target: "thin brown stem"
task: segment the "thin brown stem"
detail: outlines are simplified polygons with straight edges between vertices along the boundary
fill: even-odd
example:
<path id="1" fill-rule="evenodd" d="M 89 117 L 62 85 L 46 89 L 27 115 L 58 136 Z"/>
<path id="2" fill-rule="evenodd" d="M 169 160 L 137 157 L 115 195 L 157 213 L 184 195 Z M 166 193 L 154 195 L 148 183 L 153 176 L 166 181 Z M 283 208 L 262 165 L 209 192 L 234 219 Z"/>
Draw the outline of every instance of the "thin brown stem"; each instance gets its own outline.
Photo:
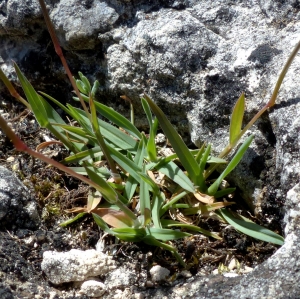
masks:
<path id="1" fill-rule="evenodd" d="M 87 115 L 88 116 L 90 115 L 85 103 L 78 89 L 75 81 L 64 56 L 57 37 L 55 33 L 54 27 L 48 14 L 46 6 L 43 0 L 39 0 L 39 1 L 45 21 L 49 32 L 53 43 L 54 45 L 55 51 L 61 60 L 61 61 L 70 81 L 74 90 L 75 90 L 76 94 L 80 101 L 83 108 Z"/>
<path id="2" fill-rule="evenodd" d="M 21 96 L 16 90 L 4 73 L 0 67 L 0 78 L 7 88 L 12 96 L 17 99 L 17 100 L 23 104 L 29 109 L 31 110 L 31 107 L 29 103 L 22 97 Z"/>
<path id="3" fill-rule="evenodd" d="M 281 72 L 279 76 L 275 86 L 271 97 L 268 103 L 259 111 L 257 113 L 251 120 L 243 129 L 240 133 L 230 145 L 229 143 L 219 155 L 220 156 L 217 157 L 222 158 L 226 157 L 237 144 L 241 138 L 248 130 L 258 119 L 263 113 L 274 105 L 279 91 L 282 83 L 287 72 L 289 68 L 300 49 L 300 40 L 290 55 Z M 213 165 L 207 169 L 205 173 L 205 178 L 209 177 L 209 176 L 217 167 L 217 165 Z"/>

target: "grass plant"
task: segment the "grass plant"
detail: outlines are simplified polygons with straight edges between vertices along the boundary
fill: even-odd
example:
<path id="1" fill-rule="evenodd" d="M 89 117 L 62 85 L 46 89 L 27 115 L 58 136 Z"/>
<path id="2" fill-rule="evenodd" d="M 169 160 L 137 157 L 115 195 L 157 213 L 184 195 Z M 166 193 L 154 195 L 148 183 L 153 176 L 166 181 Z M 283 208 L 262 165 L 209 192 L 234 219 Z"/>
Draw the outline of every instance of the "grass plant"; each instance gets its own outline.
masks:
<path id="1" fill-rule="evenodd" d="M 280 245 L 284 242 L 283 237 L 240 216 L 234 214 L 225 207 L 235 204 L 222 199 L 226 196 L 234 192 L 234 188 L 220 188 L 222 182 L 231 171 L 238 165 L 254 138 L 251 134 L 241 142 L 242 137 L 260 116 L 274 104 L 285 74 L 300 48 L 300 42 L 296 46 L 279 77 L 270 101 L 262 108 L 243 129 L 242 126 L 245 108 L 245 95 L 241 95 L 233 109 L 229 131 L 229 143 L 218 157 L 212 157 L 211 145 L 203 145 L 200 149 L 194 150 L 189 149 L 162 111 L 147 94 L 140 100 L 150 127 L 148 136 L 134 125 L 133 107 L 131 103 L 131 120 L 96 100 L 95 95 L 99 85 L 97 81 L 92 85 L 81 72 L 76 80 L 72 75 L 62 52 L 43 0 L 39 0 L 56 52 L 60 58 L 76 94 L 73 100 L 81 102 L 82 110 L 70 104 L 63 105 L 48 94 L 36 91 L 16 64 L 14 63 L 15 70 L 27 100 L 21 97 L 1 70 L 0 77 L 12 95 L 33 112 L 40 126 L 48 129 L 59 142 L 69 150 L 69 156 L 60 162 L 50 159 L 39 152 L 31 149 L 15 134 L 4 119 L 0 115 L 0 127 L 13 143 L 16 150 L 24 152 L 49 164 L 86 183 L 91 187 L 86 206 L 73 208 L 67 212 L 78 214 L 61 225 L 69 225 L 87 213 L 91 215 L 102 230 L 124 241 L 131 242 L 142 242 L 161 247 L 172 252 L 180 264 L 184 266 L 185 262 L 170 241 L 200 233 L 213 238 L 220 239 L 218 233 L 206 231 L 190 220 L 191 216 L 202 217 L 214 211 L 222 221 L 227 222 L 239 231 L 254 238 Z M 159 147 L 155 142 L 155 137 L 159 128 L 163 131 L 175 153 L 166 157 L 159 156 Z M 72 125 L 65 122 L 48 101 L 58 105 L 77 125 Z M 210 176 L 219 164 L 226 164 L 225 169 L 212 182 Z M 238 145 L 236 152 L 229 162 L 224 159 Z M 77 163 L 77 167 L 67 167 L 66 164 Z M 102 160 L 105 166 L 97 167 Z"/>

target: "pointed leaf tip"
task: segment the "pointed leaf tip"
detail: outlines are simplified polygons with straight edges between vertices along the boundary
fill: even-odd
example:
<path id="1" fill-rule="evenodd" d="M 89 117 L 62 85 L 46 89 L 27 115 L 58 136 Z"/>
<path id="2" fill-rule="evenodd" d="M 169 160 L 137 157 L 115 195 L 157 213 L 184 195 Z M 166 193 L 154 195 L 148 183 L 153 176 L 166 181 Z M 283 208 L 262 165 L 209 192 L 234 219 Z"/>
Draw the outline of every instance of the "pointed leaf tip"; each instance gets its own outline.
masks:
<path id="1" fill-rule="evenodd" d="M 243 118 L 244 114 L 245 106 L 245 96 L 243 92 L 242 94 L 238 100 L 235 105 L 231 116 L 230 127 L 230 144 L 232 144 L 240 133 L 241 131 Z"/>

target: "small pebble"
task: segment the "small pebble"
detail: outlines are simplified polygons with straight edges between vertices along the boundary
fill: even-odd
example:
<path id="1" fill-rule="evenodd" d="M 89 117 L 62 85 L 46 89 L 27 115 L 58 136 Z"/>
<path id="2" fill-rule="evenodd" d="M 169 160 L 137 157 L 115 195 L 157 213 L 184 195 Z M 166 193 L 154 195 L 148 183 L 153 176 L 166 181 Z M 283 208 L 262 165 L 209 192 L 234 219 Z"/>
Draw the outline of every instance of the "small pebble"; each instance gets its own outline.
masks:
<path id="1" fill-rule="evenodd" d="M 169 270 L 165 268 L 160 266 L 161 265 L 155 265 L 150 269 L 150 273 L 153 281 L 156 282 L 164 280 L 169 276 L 170 272 Z"/>
<path id="2" fill-rule="evenodd" d="M 12 156 L 10 157 L 9 157 L 5 160 L 8 162 L 12 162 L 16 159 Z"/>

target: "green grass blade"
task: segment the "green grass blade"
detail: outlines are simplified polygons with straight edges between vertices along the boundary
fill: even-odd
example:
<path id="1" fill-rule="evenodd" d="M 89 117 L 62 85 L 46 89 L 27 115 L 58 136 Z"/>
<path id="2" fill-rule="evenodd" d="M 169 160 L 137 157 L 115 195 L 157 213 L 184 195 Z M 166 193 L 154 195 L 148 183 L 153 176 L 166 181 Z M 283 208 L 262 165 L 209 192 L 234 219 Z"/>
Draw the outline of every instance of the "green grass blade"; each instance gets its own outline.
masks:
<path id="1" fill-rule="evenodd" d="M 200 168 L 200 172 L 203 173 L 205 169 L 205 167 L 211 151 L 211 145 L 208 145 L 207 148 L 206 148 L 204 153 L 200 160 L 199 166 Z M 204 178 L 203 179 L 204 181 Z"/>
<path id="2" fill-rule="evenodd" d="M 174 247 L 170 245 L 159 241 L 152 236 L 150 235 L 146 235 L 143 239 L 144 243 L 155 246 L 160 247 L 171 252 L 173 252 L 172 253 L 180 264 L 184 267 L 186 267 L 186 265 L 182 258 L 178 253 Z"/>
<path id="3" fill-rule="evenodd" d="M 23 74 L 16 64 L 14 64 L 15 69 L 27 99 L 37 120 L 41 127 L 47 128 L 55 137 L 62 141 L 65 146 L 74 152 L 78 152 L 79 150 L 75 144 L 71 142 L 64 136 L 63 131 L 59 128 L 52 127 L 52 123 L 66 124 L 63 120 L 50 104 L 36 92 L 30 83 Z"/>
<path id="4" fill-rule="evenodd" d="M 100 128 L 94 103 L 93 99 L 91 98 L 89 103 L 91 114 L 91 119 L 90 119 L 94 134 L 97 139 L 98 143 L 98 144 L 101 148 L 103 153 L 110 168 L 114 177 L 115 182 L 120 184 L 122 181 L 118 174 L 114 160 L 111 158 L 110 154 L 103 137 L 100 131 Z M 116 179 L 115 175 L 116 176 L 118 177 Z"/>
<path id="5" fill-rule="evenodd" d="M 148 122 L 150 130 L 151 130 L 151 128 L 153 124 L 153 118 L 150 107 L 148 103 L 145 99 L 142 98 L 141 100 L 142 106 L 146 115 Z"/>
<path id="6" fill-rule="evenodd" d="M 86 170 L 90 179 L 98 185 L 99 186 L 95 187 L 103 196 L 109 204 L 117 205 L 121 211 L 125 213 L 128 218 L 132 219 L 134 223 L 138 223 L 137 218 L 133 212 L 125 205 L 126 203 L 126 199 L 119 194 L 104 180 L 94 171 L 88 167 L 86 167 Z"/>
<path id="7" fill-rule="evenodd" d="M 156 117 L 153 122 L 153 124 L 150 128 L 150 134 L 147 144 L 147 150 L 148 156 L 150 160 L 151 161 L 156 162 L 157 160 L 157 151 L 155 141 L 156 131 L 157 133 L 158 121 Z"/>
<path id="8" fill-rule="evenodd" d="M 173 160 L 178 158 L 178 155 L 175 153 L 165 157 L 161 158 L 157 164 L 152 164 L 157 166 L 153 167 L 153 168 L 157 167 L 160 167 L 161 164 L 164 164 L 169 162 Z M 207 162 L 208 164 L 215 163 L 222 164 L 226 164 L 229 163 L 225 160 L 220 158 L 209 156 Z M 194 150 L 190 150 L 191 154 L 196 157 L 195 158 L 195 159 L 199 159 L 197 156 L 200 150 L 198 149 Z M 198 160 L 196 160 L 198 164 Z"/>
<path id="9" fill-rule="evenodd" d="M 281 236 L 247 219 L 247 221 L 243 219 L 239 219 L 235 218 L 231 212 L 229 210 L 225 209 L 221 209 L 215 212 L 220 215 L 231 225 L 237 230 L 247 235 L 260 240 L 271 243 L 279 245 L 283 245 L 284 243 L 284 238 Z"/>
<path id="10" fill-rule="evenodd" d="M 162 228 L 161 222 L 160 215 L 161 208 L 165 199 L 164 193 L 159 191 L 155 193 L 153 193 L 152 204 L 151 212 L 152 218 L 153 223 L 155 228 Z"/>
<path id="11" fill-rule="evenodd" d="M 141 222 L 143 226 L 147 226 L 151 221 L 151 208 L 149 190 L 149 186 L 142 178 L 140 181 L 140 190 L 139 195 L 140 207 L 140 211 L 142 218 L 143 218 Z M 145 166 L 143 168 L 143 172 L 146 176 Z"/>
<path id="12" fill-rule="evenodd" d="M 54 122 L 62 124 L 66 124 L 63 120 L 59 115 L 52 107 L 52 106 L 43 99 L 35 90 L 27 79 L 23 74 L 16 64 L 14 64 L 15 69 L 23 89 L 27 99 L 31 106 L 33 112 L 35 116 L 41 127 L 51 129 L 50 122 Z"/>
<path id="13" fill-rule="evenodd" d="M 100 227 L 103 231 L 112 235 L 114 235 L 114 233 L 108 226 L 102 218 L 98 215 L 94 213 L 92 213 L 92 215 L 96 224 Z"/>
<path id="14" fill-rule="evenodd" d="M 84 213 L 80 213 L 74 217 L 65 221 L 64 222 L 59 224 L 59 226 L 64 227 L 65 227 L 75 222 L 81 218 L 88 213 L 82 212 Z"/>
<path id="15" fill-rule="evenodd" d="M 104 138 L 119 147 L 125 150 L 134 151 L 136 151 L 138 144 L 139 143 L 135 140 L 129 135 L 123 132 L 117 128 L 103 121 L 99 120 L 99 124 L 101 128 L 101 132 L 102 132 Z"/>
<path id="16" fill-rule="evenodd" d="M 129 200 L 127 201 L 131 200 L 131 199 L 135 192 L 136 188 L 138 185 L 138 181 L 137 181 L 130 175 L 126 182 L 124 196 Z M 143 164 L 144 156 L 144 143 L 142 138 L 139 143 L 139 145 L 136 154 L 134 158 L 134 163 L 141 169 Z"/>
<path id="17" fill-rule="evenodd" d="M 205 143 L 203 143 L 203 144 L 196 154 L 195 159 L 197 162 L 199 164 L 201 160 L 201 158 L 205 150 Z"/>
<path id="18" fill-rule="evenodd" d="M 142 241 L 145 236 L 146 236 L 146 232 L 145 228 L 132 228 L 128 227 L 130 228 L 116 228 L 112 229 L 114 235 L 121 240 L 129 242 L 138 242 Z"/>
<path id="19" fill-rule="evenodd" d="M 216 234 L 206 230 L 194 225 L 187 224 L 173 220 L 162 219 L 161 222 L 163 227 L 171 228 L 174 227 L 180 227 L 193 231 L 199 232 L 204 235 L 215 238 L 216 239 L 223 239 L 218 235 Z"/>
<path id="20" fill-rule="evenodd" d="M 100 146 L 96 146 L 91 149 L 85 150 L 72 155 L 71 155 L 63 160 L 61 162 L 65 164 L 68 163 L 75 163 L 80 162 L 87 159 L 88 158 L 93 159 L 98 158 L 103 156 L 103 154 L 101 151 L 101 150 Z"/>
<path id="21" fill-rule="evenodd" d="M 106 179 L 108 179 L 111 175 L 110 171 L 106 168 L 104 167 L 100 167 L 102 168 L 93 168 L 93 171 L 98 174 L 101 178 Z M 68 167 L 73 170 L 77 173 L 83 175 L 88 175 L 88 174 L 85 167 Z"/>
<path id="22" fill-rule="evenodd" d="M 108 145 L 107 145 L 110 155 L 116 162 L 122 168 L 127 172 L 138 182 L 140 181 L 140 174 L 138 174 L 142 171 L 141 167 L 140 167 L 134 163 L 135 162 L 129 159 L 124 155 L 110 146 Z"/>
<path id="23" fill-rule="evenodd" d="M 224 197 L 225 196 L 233 193 L 234 191 L 235 193 L 236 188 L 225 188 L 227 189 L 220 190 L 215 193 L 214 196 L 216 198 Z"/>
<path id="24" fill-rule="evenodd" d="M 97 145 L 96 144 L 96 139 L 93 135 L 92 133 L 85 131 L 85 129 L 78 127 L 67 125 L 66 124 L 64 125 L 56 123 L 50 123 L 55 127 L 59 127 L 63 129 L 64 133 L 69 140 L 73 140 L 74 143 L 80 143 L 89 144 L 93 146 Z"/>
<path id="25" fill-rule="evenodd" d="M 142 169 L 131 160 L 129 159 L 121 153 L 108 145 L 107 146 L 109 150 L 110 154 L 110 155 L 116 162 L 122 168 L 127 172 L 138 182 L 140 181 L 140 177 L 141 178 L 146 181 L 145 182 L 149 184 L 151 192 L 152 191 L 156 193 L 159 189 L 157 185 L 149 176 L 145 175 L 142 173 Z"/>
<path id="26" fill-rule="evenodd" d="M 194 185 L 191 181 L 184 173 L 175 163 L 171 161 L 171 162 L 164 164 L 160 164 L 158 168 L 154 168 L 158 171 L 162 173 L 179 185 L 179 186 L 188 191 L 194 193 L 195 191 Z"/>
<path id="27" fill-rule="evenodd" d="M 208 145 L 203 154 L 200 160 L 199 166 L 200 170 L 200 173 L 198 178 L 197 185 L 199 186 L 199 190 L 204 193 L 206 192 L 207 188 L 206 184 L 205 183 L 204 173 L 205 167 L 207 163 L 207 161 L 211 151 L 211 147 L 212 146 Z"/>
<path id="28" fill-rule="evenodd" d="M 244 117 L 245 103 L 245 97 L 243 92 L 242 94 L 238 100 L 235 105 L 231 116 L 230 127 L 230 144 L 232 144 L 240 133 L 241 132 L 243 117 Z"/>
<path id="29" fill-rule="evenodd" d="M 30 104 L 36 118 L 41 127 L 45 128 L 49 125 L 49 121 L 47 113 L 40 96 L 39 96 L 25 76 L 23 74 L 17 65 L 14 62 L 14 67 L 21 84 L 24 92 L 28 101 Z"/>
<path id="30" fill-rule="evenodd" d="M 79 75 L 84 87 L 85 93 L 88 94 L 91 92 L 91 86 L 89 80 L 80 72 L 78 72 Z"/>
<path id="31" fill-rule="evenodd" d="M 145 98 L 154 114 L 155 114 L 163 131 L 170 142 L 179 159 L 183 166 L 186 170 L 194 183 L 197 182 L 199 174 L 199 169 L 198 164 L 192 154 L 183 141 L 180 136 L 166 117 L 160 108 L 145 94 Z"/>
<path id="32" fill-rule="evenodd" d="M 114 204 L 118 201 L 118 195 L 114 189 L 103 179 L 92 169 L 91 169 L 88 167 L 86 167 L 86 170 L 90 179 L 94 182 L 98 184 L 98 190 L 109 203 Z"/>
<path id="33" fill-rule="evenodd" d="M 66 114 L 70 115 L 70 112 L 67 107 L 62 104 L 54 98 L 47 94 L 43 92 L 39 91 L 39 94 L 43 95 L 45 97 L 50 100 L 63 110 Z"/>
<path id="34" fill-rule="evenodd" d="M 214 195 L 217 191 L 223 179 L 235 168 L 242 158 L 246 151 L 250 145 L 254 137 L 253 135 L 250 135 L 244 142 L 240 147 L 235 155 L 229 163 L 225 169 L 220 175 L 216 181 L 208 188 L 208 195 Z"/>
<path id="35" fill-rule="evenodd" d="M 146 174 L 142 172 L 139 172 L 140 178 L 146 182 L 149 186 L 151 191 L 156 194 L 159 194 L 160 192 L 159 188 L 156 182 L 155 182 Z"/>
<path id="36" fill-rule="evenodd" d="M 207 161 L 208 164 L 226 164 L 229 162 L 224 159 L 218 158 L 219 157 L 214 157 L 210 156 Z"/>
<path id="37" fill-rule="evenodd" d="M 155 238 L 156 239 L 163 241 L 168 241 L 175 240 L 186 237 L 191 236 L 191 234 L 184 232 L 179 231 L 170 229 L 159 228 L 155 228 L 151 227 L 150 229 L 149 227 L 149 234 Z"/>
<path id="38" fill-rule="evenodd" d="M 183 191 L 177 194 L 174 194 L 172 198 L 165 204 L 163 206 L 160 211 L 160 216 L 164 216 L 162 215 L 167 212 L 172 205 L 177 203 L 180 199 L 187 195 L 188 193 L 187 191 Z"/>
<path id="39" fill-rule="evenodd" d="M 85 87 L 85 86 L 81 80 L 76 79 L 75 82 L 76 82 L 76 86 L 77 86 L 80 92 L 86 94 L 88 92 L 86 88 Z"/>
<path id="40" fill-rule="evenodd" d="M 68 104 L 67 105 L 67 106 L 73 119 L 77 121 L 84 130 L 91 136 L 95 135 L 93 133 L 93 131 L 92 126 L 90 120 L 90 115 L 87 115 L 86 112 L 80 109 L 74 107 Z"/>
<path id="41" fill-rule="evenodd" d="M 138 144 L 139 143 L 130 136 L 131 135 L 126 134 L 120 130 L 116 127 L 110 124 L 99 119 L 98 120 L 99 125 L 101 128 L 101 133 L 105 139 L 110 141 L 110 142 L 115 144 L 117 146 L 125 150 L 132 150 L 137 148 Z M 90 127 L 89 119 L 86 116 L 85 112 L 81 109 L 76 108 L 72 107 L 72 111 L 75 110 L 81 117 L 81 121 L 85 121 L 84 125 Z M 96 102 L 93 103 L 96 105 Z"/>
<path id="42" fill-rule="evenodd" d="M 100 84 L 98 80 L 96 80 L 93 85 L 92 89 L 91 90 L 91 95 L 94 100 L 97 92 L 98 89 L 99 91 Z"/>
<path id="43" fill-rule="evenodd" d="M 128 133 L 137 138 L 141 140 L 142 136 L 139 130 L 126 118 L 111 108 L 104 105 L 96 101 L 95 100 L 95 105 L 98 112 L 103 116 L 119 127 L 120 127 L 127 131 Z"/>

